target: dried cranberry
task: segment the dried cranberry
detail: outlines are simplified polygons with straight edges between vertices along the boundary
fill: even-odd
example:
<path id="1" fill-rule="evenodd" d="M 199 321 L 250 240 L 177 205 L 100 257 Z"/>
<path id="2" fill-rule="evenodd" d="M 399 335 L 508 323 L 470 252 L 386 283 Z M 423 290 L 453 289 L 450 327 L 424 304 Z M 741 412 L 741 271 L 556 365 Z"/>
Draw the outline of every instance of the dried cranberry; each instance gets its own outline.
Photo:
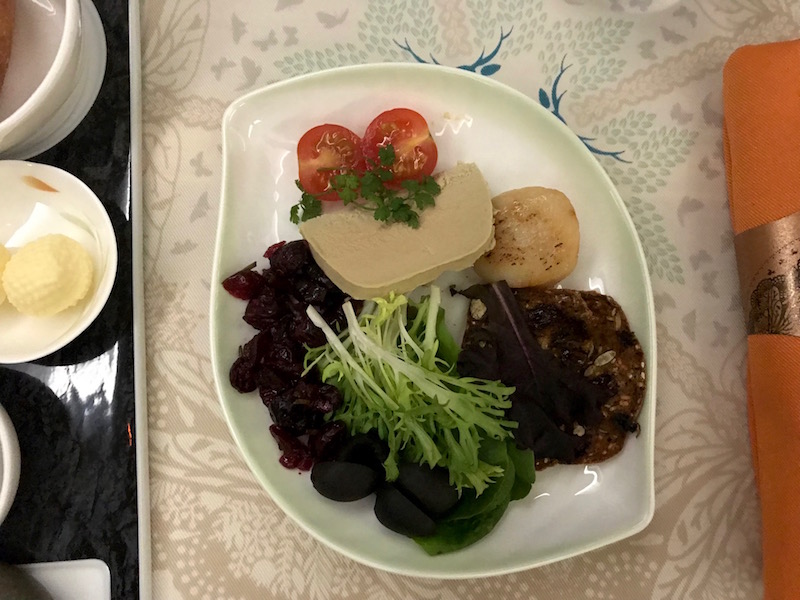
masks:
<path id="1" fill-rule="evenodd" d="M 296 292 L 300 298 L 307 304 L 313 305 L 317 307 L 322 306 L 326 299 L 328 293 L 328 289 L 318 283 L 306 278 L 300 277 L 293 280 Z"/>
<path id="2" fill-rule="evenodd" d="M 318 412 L 325 413 L 331 413 L 342 405 L 342 399 L 338 389 L 331 385 L 327 384 L 315 385 L 310 394 L 310 407 Z"/>
<path id="3" fill-rule="evenodd" d="M 282 428 L 274 424 L 270 426 L 270 432 L 277 443 L 282 454 L 279 460 L 280 464 L 285 467 L 290 469 L 309 470 L 313 465 L 313 459 L 309 450 L 301 441 Z"/>
<path id="4" fill-rule="evenodd" d="M 305 432 L 301 429 L 296 427 L 293 419 L 291 410 L 293 405 L 292 390 L 288 389 L 275 394 L 267 406 L 271 417 L 274 423 L 279 426 L 299 435 Z"/>
<path id="5" fill-rule="evenodd" d="M 241 393 L 248 393 L 254 391 L 257 386 L 256 372 L 254 367 L 245 356 L 241 356 L 236 359 L 231 367 L 229 374 L 230 383 L 234 388 Z"/>
<path id="6" fill-rule="evenodd" d="M 317 263 L 312 260 L 305 266 L 304 273 L 307 278 L 321 286 L 322 286 L 329 290 L 336 290 L 337 288 L 324 272 L 318 265 Z"/>
<path id="7" fill-rule="evenodd" d="M 316 347 L 324 345 L 326 341 L 326 337 L 322 330 L 312 323 L 308 316 L 304 314 L 296 316 L 293 320 L 293 325 L 291 331 L 291 337 L 296 341 L 309 347 Z"/>
<path id="8" fill-rule="evenodd" d="M 346 326 L 346 318 L 341 304 L 325 309 L 323 316 L 325 320 L 331 327 L 336 332 L 342 331 Z"/>
<path id="9" fill-rule="evenodd" d="M 268 330 L 272 344 L 283 344 L 291 342 L 290 330 L 292 324 L 291 319 L 282 317 L 271 324 Z"/>
<path id="10" fill-rule="evenodd" d="M 267 394 L 269 402 L 265 401 L 274 423 L 296 435 L 302 435 L 323 426 L 324 415 L 330 413 L 341 405 L 341 398 L 338 391 L 335 387 L 325 384 L 315 384 L 301 379 L 290 389 L 277 390 L 274 394 Z"/>
<path id="11" fill-rule="evenodd" d="M 263 403 L 267 406 L 273 401 L 278 394 L 285 391 L 291 384 L 285 380 L 272 369 L 268 367 L 262 367 L 258 375 L 258 383 L 259 393 Z"/>
<path id="12" fill-rule="evenodd" d="M 301 270 L 304 266 L 312 260 L 308 244 L 305 240 L 297 240 L 289 243 L 275 250 L 270 260 L 271 270 L 275 271 L 280 275 L 286 276 L 294 274 Z"/>
<path id="13" fill-rule="evenodd" d="M 297 429 L 301 430 L 305 433 L 322 425 L 322 418 L 325 413 L 331 411 L 320 410 L 320 402 L 325 402 L 319 398 L 321 386 L 303 380 L 299 380 L 292 391 L 292 397 L 291 416 Z"/>
<path id="14" fill-rule="evenodd" d="M 285 298 L 285 303 L 289 313 L 293 315 L 302 315 L 306 314 L 307 304 L 308 303 L 302 302 L 293 294 L 288 294 Z"/>
<path id="15" fill-rule="evenodd" d="M 341 397 L 338 391 L 334 386 L 326 384 L 316 384 L 301 380 L 296 385 L 293 391 L 293 397 L 295 404 L 299 404 L 305 406 L 310 410 L 323 414 L 331 412 L 341 405 Z"/>
<path id="16" fill-rule="evenodd" d="M 268 287 L 282 294 L 288 294 L 293 292 L 294 288 L 290 280 L 283 276 L 273 269 L 265 269 L 262 273 Z"/>
<path id="17" fill-rule="evenodd" d="M 257 329 L 263 330 L 268 328 L 279 318 L 281 311 L 281 306 L 277 298 L 274 290 L 270 288 L 266 288 L 261 295 L 250 300 L 246 308 L 243 319 L 249 324 Z"/>
<path id="18" fill-rule="evenodd" d="M 302 398 L 300 399 L 310 398 L 316 391 L 317 386 L 313 384 L 309 383 L 305 381 L 299 381 L 293 390 L 293 394 L 295 398 Z M 304 401 L 305 404 L 309 402 Z"/>
<path id="19" fill-rule="evenodd" d="M 271 344 L 271 337 L 269 332 L 263 331 L 258 333 L 240 349 L 240 354 L 250 365 L 256 365 L 262 361 L 267 351 Z"/>
<path id="20" fill-rule="evenodd" d="M 225 279 L 222 284 L 224 289 L 233 296 L 239 299 L 245 300 L 249 300 L 257 296 L 266 286 L 266 282 L 261 274 L 248 268 L 232 275 Z"/>
<path id="21" fill-rule="evenodd" d="M 266 387 L 259 387 L 259 394 L 261 399 L 264 406 L 269 407 L 275 399 L 276 399 L 280 392 L 273 388 L 265 386 Z"/>
<path id="22" fill-rule="evenodd" d="M 312 455 L 317 460 L 326 460 L 335 456 L 344 443 L 348 438 L 348 434 L 345 425 L 339 421 L 332 421 L 327 423 L 321 428 L 309 434 L 308 445 Z"/>
<path id="23" fill-rule="evenodd" d="M 283 247 L 286 243 L 285 241 L 281 241 L 274 244 L 270 245 L 264 254 L 264 258 L 271 259 L 273 255 L 279 248 Z"/>
<path id="24" fill-rule="evenodd" d="M 268 409 L 275 424 L 295 435 L 303 435 L 314 429 L 321 427 L 323 423 L 323 415 L 309 407 L 308 402 L 303 393 L 296 397 L 293 388 L 276 394 L 268 405 Z"/>
<path id="25" fill-rule="evenodd" d="M 308 406 L 296 401 L 292 408 L 292 419 L 296 426 L 297 435 L 302 435 L 306 434 L 310 431 L 320 428 L 324 424 L 323 414 L 310 410 Z"/>
<path id="26" fill-rule="evenodd" d="M 284 374 L 293 377 L 300 377 L 303 370 L 303 358 L 305 353 L 297 351 L 293 344 L 287 341 L 282 342 L 276 341 L 268 351 L 266 359 L 270 365 L 272 367 Z"/>
<path id="27" fill-rule="evenodd" d="M 310 452 L 306 449 L 299 449 L 284 455 L 280 460 L 282 465 L 287 468 L 295 468 L 302 471 L 309 471 L 313 466 L 314 462 Z"/>

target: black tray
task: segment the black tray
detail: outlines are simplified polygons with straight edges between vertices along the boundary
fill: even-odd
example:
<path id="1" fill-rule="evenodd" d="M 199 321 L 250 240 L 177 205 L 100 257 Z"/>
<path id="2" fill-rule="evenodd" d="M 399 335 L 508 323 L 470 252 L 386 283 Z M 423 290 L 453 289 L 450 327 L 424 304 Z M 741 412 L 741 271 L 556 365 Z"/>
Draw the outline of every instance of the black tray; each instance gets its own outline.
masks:
<path id="1" fill-rule="evenodd" d="M 139 212 L 138 7 L 114 0 L 94 0 L 105 30 L 108 53 L 105 77 L 98 98 L 86 118 L 64 141 L 31 160 L 59 167 L 82 179 L 99 197 L 109 214 L 117 236 L 119 262 L 115 285 L 109 300 L 96 322 L 73 342 L 53 355 L 28 364 L 0 366 L 0 401 L 16 427 L 21 449 L 21 473 L 17 495 L 8 517 L 0 527 L 0 561 L 14 564 L 94 558 L 105 561 L 111 572 L 112 599 L 139 599 L 140 585 L 139 513 L 136 502 L 147 498 L 146 484 L 137 499 L 137 443 L 143 443 L 142 454 L 146 453 L 146 434 L 137 435 L 137 412 L 142 421 L 144 390 L 136 388 L 143 372 L 140 356 L 140 285 L 134 285 L 134 273 L 140 270 L 141 246 Z M 146 483 L 146 459 L 138 465 L 138 476 Z M 135 54 L 131 68 L 129 38 L 133 29 Z M 146 518 L 140 526 L 149 534 Z M 136 131 L 132 137 L 132 113 Z M 131 82 L 136 90 L 131 101 Z"/>

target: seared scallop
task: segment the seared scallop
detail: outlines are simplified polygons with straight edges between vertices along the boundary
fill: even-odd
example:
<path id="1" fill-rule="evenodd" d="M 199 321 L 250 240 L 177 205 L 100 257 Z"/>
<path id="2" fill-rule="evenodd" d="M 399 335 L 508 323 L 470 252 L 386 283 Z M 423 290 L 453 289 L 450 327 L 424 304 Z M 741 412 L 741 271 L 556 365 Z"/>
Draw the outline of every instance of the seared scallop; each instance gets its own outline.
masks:
<path id="1" fill-rule="evenodd" d="M 573 206 L 565 194 L 557 190 L 540 187 L 526 187 L 505 192 L 493 198 L 495 234 L 495 246 L 475 263 L 474 268 L 479 275 L 490 282 L 506 280 L 510 287 L 517 288 L 554 285 L 563 279 L 574 269 L 578 257 L 580 237 L 578 220 Z"/>

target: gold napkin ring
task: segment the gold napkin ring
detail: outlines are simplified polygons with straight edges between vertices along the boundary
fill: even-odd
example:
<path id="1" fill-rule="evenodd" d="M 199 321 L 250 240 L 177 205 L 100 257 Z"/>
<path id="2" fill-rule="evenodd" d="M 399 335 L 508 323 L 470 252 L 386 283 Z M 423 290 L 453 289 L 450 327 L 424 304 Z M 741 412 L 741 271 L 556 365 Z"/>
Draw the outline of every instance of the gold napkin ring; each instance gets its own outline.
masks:
<path id="1" fill-rule="evenodd" d="M 747 334 L 772 334 L 800 336 L 800 210 L 781 219 L 742 232 L 734 237 L 738 266 L 742 300 L 747 321 Z"/>

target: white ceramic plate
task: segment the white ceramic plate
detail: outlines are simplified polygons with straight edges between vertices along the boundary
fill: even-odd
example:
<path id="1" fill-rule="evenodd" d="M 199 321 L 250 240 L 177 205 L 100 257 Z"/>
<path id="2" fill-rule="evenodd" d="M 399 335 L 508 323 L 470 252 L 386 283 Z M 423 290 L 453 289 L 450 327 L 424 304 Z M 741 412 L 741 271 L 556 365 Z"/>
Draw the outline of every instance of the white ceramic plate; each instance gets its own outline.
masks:
<path id="1" fill-rule="evenodd" d="M 77 231 L 77 236 L 60 229 L 61 223 L 42 222 L 26 231 L 25 238 L 35 238 L 51 233 L 64 233 L 82 243 L 92 257 L 95 269 L 93 283 L 87 298 L 76 306 L 51 317 L 41 318 L 22 315 L 7 301 L 0 305 L 0 364 L 28 362 L 49 355 L 72 341 L 94 321 L 104 306 L 111 292 L 116 275 L 118 255 L 115 234 L 107 212 L 97 196 L 81 181 L 65 171 L 51 166 L 21 161 L 0 161 L 0 179 L 3 183 L 0 193 L 0 243 L 9 246 L 29 220 L 38 203 L 70 220 L 70 228 Z M 56 191 L 49 191 L 32 186 L 27 178 L 34 178 Z"/>
<path id="2" fill-rule="evenodd" d="M 250 468 L 277 504 L 314 536 L 353 559 L 388 571 L 430 577 L 476 577 L 512 572 L 552 562 L 609 544 L 638 532 L 649 523 L 654 510 L 653 455 L 655 404 L 655 331 L 652 295 L 643 252 L 625 207 L 605 172 L 573 133 L 535 101 L 491 79 L 454 69 L 408 64 L 358 66 L 322 72 L 275 84 L 239 99 L 226 112 L 223 124 L 223 183 L 211 298 L 211 351 L 217 388 L 229 426 Z M 621 455 L 595 466 L 560 466 L 543 471 L 527 499 L 513 503 L 495 530 L 477 544 L 459 552 L 431 558 L 411 541 L 382 527 L 371 512 L 372 499 L 347 504 L 328 501 L 314 491 L 308 478 L 278 465 L 279 451 L 267 430 L 271 420 L 256 394 L 240 396 L 229 384 L 228 373 L 239 347 L 255 333 L 242 319 L 244 303 L 229 296 L 219 284 L 223 278 L 258 258 L 271 243 L 300 237 L 288 218 L 289 207 L 299 199 L 294 182 L 297 176 L 296 142 L 308 128 L 324 122 L 340 123 L 360 133 L 377 113 L 398 106 L 411 107 L 426 116 L 439 148 L 439 171 L 461 161 L 476 162 L 495 194 L 513 188 L 536 185 L 559 188 L 572 199 L 582 228 L 580 263 L 563 286 L 606 291 L 621 303 L 643 347 L 647 360 L 648 392 L 640 419 L 641 436 L 630 437 Z"/>

